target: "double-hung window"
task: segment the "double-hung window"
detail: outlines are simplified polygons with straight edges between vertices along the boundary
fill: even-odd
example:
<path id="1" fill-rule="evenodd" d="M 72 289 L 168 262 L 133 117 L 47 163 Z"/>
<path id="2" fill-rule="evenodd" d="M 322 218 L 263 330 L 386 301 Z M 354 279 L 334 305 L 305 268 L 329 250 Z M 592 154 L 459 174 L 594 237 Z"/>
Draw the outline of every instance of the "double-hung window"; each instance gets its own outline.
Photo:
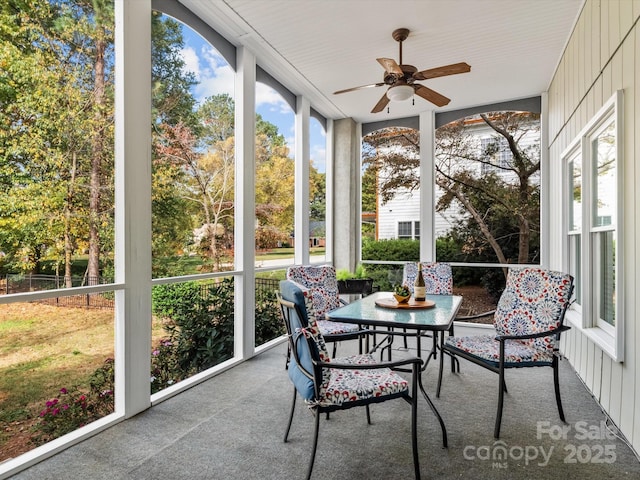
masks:
<path id="1" fill-rule="evenodd" d="M 608 354 L 617 361 L 623 361 L 623 328 L 621 288 L 622 281 L 621 268 L 623 264 L 620 241 L 622 184 L 621 166 L 622 162 L 621 121 L 622 92 L 618 92 L 608 101 L 563 154 L 565 178 L 564 184 L 566 220 L 565 224 L 566 268 L 576 278 L 575 303 L 566 318 L 583 331 Z"/>
<path id="2" fill-rule="evenodd" d="M 419 240 L 420 236 L 420 221 L 398 221 L 398 239 Z"/>

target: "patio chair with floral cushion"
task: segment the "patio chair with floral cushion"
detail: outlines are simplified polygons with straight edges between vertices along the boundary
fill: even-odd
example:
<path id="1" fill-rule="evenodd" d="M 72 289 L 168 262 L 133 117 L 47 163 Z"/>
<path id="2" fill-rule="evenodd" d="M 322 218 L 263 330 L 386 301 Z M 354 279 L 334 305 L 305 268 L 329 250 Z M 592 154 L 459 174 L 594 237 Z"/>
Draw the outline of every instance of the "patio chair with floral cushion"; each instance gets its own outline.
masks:
<path id="1" fill-rule="evenodd" d="M 425 283 L 425 290 L 426 294 L 441 295 L 451 295 L 453 292 L 453 278 L 451 266 L 447 263 L 441 262 L 421 262 L 423 278 Z M 403 275 L 402 284 L 407 285 L 412 295 L 416 278 L 418 273 L 418 262 L 406 262 L 403 267 Z M 434 343 L 432 351 L 435 357 L 436 352 L 436 337 L 434 336 Z M 453 323 L 448 334 L 453 335 L 454 330 Z M 404 347 L 407 348 L 407 340 L 405 335 L 404 340 Z M 424 332 L 424 336 L 433 336 L 431 333 Z M 455 368 L 452 362 L 452 369 Z"/>
<path id="2" fill-rule="evenodd" d="M 493 322 L 497 335 L 484 335 L 453 337 L 446 337 L 442 349 L 447 353 L 466 359 L 499 375 L 498 387 L 499 393 L 496 419 L 494 433 L 495 438 L 499 438 L 504 397 L 506 390 L 505 369 L 516 368 L 550 366 L 553 370 L 555 396 L 560 419 L 565 421 L 560 394 L 558 368 L 558 343 L 561 333 L 571 328 L 563 324 L 565 313 L 569 305 L 573 290 L 573 277 L 568 274 L 540 268 L 529 267 L 525 268 L 511 268 L 508 273 L 506 285 L 498 303 Z M 437 392 L 439 398 L 442 383 L 443 361 L 441 356 Z"/>
<path id="3" fill-rule="evenodd" d="M 359 339 L 359 353 L 362 353 L 362 340 L 367 333 L 365 329 L 358 325 L 331 321 L 324 318 L 327 313 L 345 304 L 339 296 L 338 285 L 335 266 L 327 265 L 305 265 L 303 266 L 292 266 L 287 269 L 287 280 L 293 281 L 298 284 L 300 288 L 309 292 L 311 300 L 310 308 L 317 320 L 319 328 L 326 342 L 333 342 L 332 356 L 336 357 L 337 342 L 345 340 Z"/>
<path id="4" fill-rule="evenodd" d="M 447 263 L 439 262 L 421 262 L 423 276 L 425 283 L 425 289 L 427 294 L 431 294 L 448 295 L 452 294 L 453 288 L 453 279 L 451 266 Z M 403 268 L 403 278 L 402 283 L 408 286 L 412 294 L 418 271 L 418 262 L 406 262 Z"/>
<path id="5" fill-rule="evenodd" d="M 307 480 L 311 477 L 318 443 L 319 421 L 321 414 L 362 406 L 366 407 L 367 421 L 370 425 L 370 416 L 369 405 L 397 398 L 405 399 L 411 406 L 411 438 L 415 478 L 420 479 L 419 461 L 417 445 L 417 425 L 418 377 L 422 363 L 418 357 L 407 358 L 400 361 L 378 363 L 370 354 L 360 354 L 332 360 L 327 351 L 325 342 L 313 312 L 311 296 L 308 291 L 303 291 L 294 281 L 282 280 L 278 299 L 286 328 L 292 357 L 288 370 L 288 374 L 294 386 L 293 399 L 284 441 L 288 441 L 298 394 L 302 397 L 306 405 L 315 416 L 315 425 L 312 451 L 307 473 Z M 410 367 L 411 381 L 407 380 L 391 369 L 403 366 Z"/>

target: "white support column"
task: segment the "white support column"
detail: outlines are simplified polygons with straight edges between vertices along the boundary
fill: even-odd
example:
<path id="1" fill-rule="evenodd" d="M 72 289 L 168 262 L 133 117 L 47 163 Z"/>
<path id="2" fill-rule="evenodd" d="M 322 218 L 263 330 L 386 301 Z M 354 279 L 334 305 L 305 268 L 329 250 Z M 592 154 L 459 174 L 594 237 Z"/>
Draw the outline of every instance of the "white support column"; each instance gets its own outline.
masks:
<path id="1" fill-rule="evenodd" d="M 551 231 L 550 220 L 550 176 L 549 153 L 548 116 L 548 93 L 542 93 L 541 98 L 540 133 L 540 263 L 542 267 L 548 267 L 550 260 L 550 235 Z"/>
<path id="2" fill-rule="evenodd" d="M 351 185 L 355 192 L 355 204 L 351 207 L 357 214 L 355 221 L 354 229 L 355 233 L 354 246 L 355 257 L 349 266 L 349 271 L 355 271 L 357 265 L 362 259 L 362 173 L 363 167 L 362 163 L 363 155 L 363 146 L 362 123 L 358 122 L 355 127 L 355 148 L 357 155 L 355 162 L 355 167 L 352 171 Z"/>
<path id="3" fill-rule="evenodd" d="M 332 177 L 333 187 L 332 223 L 334 248 L 332 252 L 332 263 L 338 269 L 343 268 L 354 270 L 359 259 L 359 228 L 360 220 L 358 216 L 360 209 L 358 205 L 359 199 L 357 183 L 359 178 L 358 170 L 360 163 L 361 126 L 351 119 L 347 118 L 338 120 L 333 122 L 333 173 Z"/>
<path id="4" fill-rule="evenodd" d="M 435 224 L 435 155 L 434 151 L 435 141 L 435 115 L 434 111 L 421 112 L 419 119 L 420 137 L 420 247 L 420 261 L 436 261 L 435 236 L 434 232 Z"/>
<path id="5" fill-rule="evenodd" d="M 334 216 L 333 212 L 334 206 L 334 182 L 333 178 L 334 174 L 334 131 L 332 119 L 327 119 L 326 128 L 326 145 L 325 143 L 326 153 L 325 171 L 326 177 L 326 194 L 325 217 L 325 237 L 326 241 L 325 252 L 325 260 L 332 264 L 334 260 L 333 256 L 334 244 L 334 228 L 333 224 Z"/>
<path id="6" fill-rule="evenodd" d="M 309 263 L 309 223 L 310 210 L 309 197 L 310 151 L 309 133 L 310 103 L 306 98 L 299 95 L 296 99 L 295 134 L 295 204 L 294 227 L 295 234 L 294 245 L 294 263 L 305 265 Z"/>
<path id="7" fill-rule="evenodd" d="M 255 99 L 256 65 L 255 55 L 244 47 L 238 47 L 237 52 L 237 67 L 235 85 L 235 251 L 235 268 L 242 273 L 235 277 L 235 303 L 234 352 L 236 358 L 248 358 L 253 356 L 255 347 L 255 143 Z"/>
<path id="8" fill-rule="evenodd" d="M 125 284 L 124 290 L 116 291 L 115 301 L 116 331 L 115 359 L 116 379 L 116 410 L 130 417 L 150 407 L 150 386 L 149 382 L 151 335 L 151 132 L 151 0 L 128 1 L 116 0 L 115 5 L 115 249 L 115 282 Z"/>

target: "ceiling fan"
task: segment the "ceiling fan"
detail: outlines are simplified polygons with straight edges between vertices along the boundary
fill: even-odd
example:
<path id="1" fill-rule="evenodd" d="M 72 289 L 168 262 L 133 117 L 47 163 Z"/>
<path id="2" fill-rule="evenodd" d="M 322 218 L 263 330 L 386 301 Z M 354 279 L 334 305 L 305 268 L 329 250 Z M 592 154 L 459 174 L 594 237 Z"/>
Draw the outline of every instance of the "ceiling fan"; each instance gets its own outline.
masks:
<path id="1" fill-rule="evenodd" d="M 471 68 L 467 63 L 463 62 L 420 71 L 412 65 L 402 64 L 402 43 L 409 35 L 409 29 L 399 28 L 392 32 L 393 39 L 399 42 L 399 63 L 392 59 L 386 58 L 378 58 L 377 60 L 385 69 L 384 77 L 382 82 L 337 91 L 333 94 L 339 94 L 367 88 L 388 85 L 389 87 L 387 91 L 373 108 L 371 113 L 379 113 L 391 101 L 402 101 L 412 97 L 414 93 L 440 107 L 448 104 L 450 99 L 431 89 L 415 82 L 439 77 L 469 72 Z"/>

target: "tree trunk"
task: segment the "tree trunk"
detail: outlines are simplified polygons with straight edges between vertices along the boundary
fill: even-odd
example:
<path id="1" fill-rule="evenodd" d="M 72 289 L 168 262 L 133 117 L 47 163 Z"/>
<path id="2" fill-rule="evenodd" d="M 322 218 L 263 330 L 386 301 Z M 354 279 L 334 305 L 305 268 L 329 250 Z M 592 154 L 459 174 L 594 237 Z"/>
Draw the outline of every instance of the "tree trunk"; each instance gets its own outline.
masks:
<path id="1" fill-rule="evenodd" d="M 75 185 L 77 161 L 77 157 L 75 152 L 73 152 L 70 176 L 64 210 L 64 282 L 66 288 L 72 288 L 72 272 L 71 268 L 73 252 L 73 244 L 71 232 L 71 218 L 73 209 L 72 204 L 75 193 Z"/>
<path id="2" fill-rule="evenodd" d="M 491 232 L 489 228 L 478 211 L 474 207 L 470 201 L 459 190 L 459 188 L 452 188 L 451 191 L 460 202 L 464 206 L 474 219 L 488 242 L 494 251 L 498 259 L 498 262 L 502 264 L 507 264 L 508 262 L 499 244 Z M 503 272 L 506 279 L 507 273 L 507 269 L 503 267 Z"/>
<path id="3" fill-rule="evenodd" d="M 100 209 L 101 172 L 104 153 L 104 143 L 102 126 L 104 122 L 103 112 L 104 108 L 105 74 L 104 56 L 106 44 L 102 31 L 96 41 L 96 52 L 94 68 L 94 132 L 92 142 L 92 151 L 90 181 L 89 228 L 89 254 L 87 271 L 88 285 L 99 284 L 100 239 L 99 237 Z"/>

